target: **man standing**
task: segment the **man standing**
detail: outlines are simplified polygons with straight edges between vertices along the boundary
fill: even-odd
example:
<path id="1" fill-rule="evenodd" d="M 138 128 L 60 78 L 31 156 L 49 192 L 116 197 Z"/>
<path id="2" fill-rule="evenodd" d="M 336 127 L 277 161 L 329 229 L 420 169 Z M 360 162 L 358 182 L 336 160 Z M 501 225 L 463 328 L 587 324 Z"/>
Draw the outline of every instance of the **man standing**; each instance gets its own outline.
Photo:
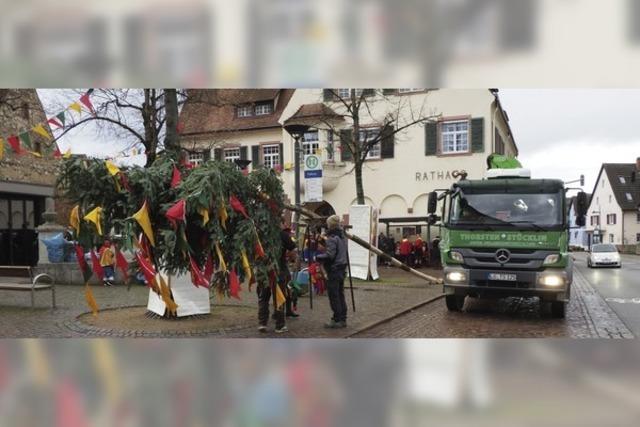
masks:
<path id="1" fill-rule="evenodd" d="M 332 319 L 324 326 L 333 329 L 342 328 L 346 328 L 347 308 L 344 293 L 344 282 L 347 266 L 347 241 L 343 231 L 340 225 L 340 216 L 334 215 L 327 219 L 327 226 L 326 249 L 325 253 L 317 254 L 317 259 L 323 263 L 328 274 L 328 282 L 327 287 L 330 304 L 333 314 Z"/>

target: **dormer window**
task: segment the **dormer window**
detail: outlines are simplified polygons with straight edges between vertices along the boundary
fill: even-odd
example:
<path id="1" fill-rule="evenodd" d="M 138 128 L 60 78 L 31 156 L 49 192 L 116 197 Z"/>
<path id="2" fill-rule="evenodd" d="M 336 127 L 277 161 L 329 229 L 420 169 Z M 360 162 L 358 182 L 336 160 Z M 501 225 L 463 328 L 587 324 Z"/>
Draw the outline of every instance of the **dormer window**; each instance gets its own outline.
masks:
<path id="1" fill-rule="evenodd" d="M 248 104 L 244 105 L 242 105 L 237 107 L 236 111 L 237 115 L 237 117 L 249 117 L 253 115 L 252 106 Z"/>
<path id="2" fill-rule="evenodd" d="M 621 184 L 626 184 L 626 181 L 625 177 L 621 176 L 619 176 L 619 180 Z"/>
<path id="3" fill-rule="evenodd" d="M 255 115 L 258 116 L 263 115 L 267 115 L 273 113 L 273 104 L 272 100 L 267 102 L 261 102 L 256 104 L 255 107 Z"/>

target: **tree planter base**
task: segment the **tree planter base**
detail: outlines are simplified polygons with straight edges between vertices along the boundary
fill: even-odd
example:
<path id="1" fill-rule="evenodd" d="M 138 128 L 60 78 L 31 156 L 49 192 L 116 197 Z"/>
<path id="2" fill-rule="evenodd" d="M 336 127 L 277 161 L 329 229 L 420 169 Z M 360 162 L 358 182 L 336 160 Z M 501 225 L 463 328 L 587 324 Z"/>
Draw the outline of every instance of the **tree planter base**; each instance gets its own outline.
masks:
<path id="1" fill-rule="evenodd" d="M 174 300 L 178 306 L 177 313 L 177 317 L 181 317 L 211 313 L 209 289 L 202 287 L 196 287 L 187 280 L 180 280 L 180 278 L 175 278 L 179 280 L 173 280 L 171 284 L 171 289 Z M 166 311 L 166 306 L 161 297 L 150 289 L 147 307 L 148 310 L 160 316 L 164 316 Z"/>

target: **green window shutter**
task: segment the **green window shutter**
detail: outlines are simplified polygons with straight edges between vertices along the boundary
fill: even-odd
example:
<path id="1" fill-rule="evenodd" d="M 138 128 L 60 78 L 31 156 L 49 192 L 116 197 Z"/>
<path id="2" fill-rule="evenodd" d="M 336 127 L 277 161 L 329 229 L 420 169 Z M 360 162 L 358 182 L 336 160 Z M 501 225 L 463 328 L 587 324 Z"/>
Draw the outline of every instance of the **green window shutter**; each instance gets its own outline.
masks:
<path id="1" fill-rule="evenodd" d="M 425 155 L 428 156 L 437 155 L 438 135 L 438 127 L 437 123 L 427 123 L 425 126 Z"/>
<path id="2" fill-rule="evenodd" d="M 397 94 L 397 89 L 383 89 L 383 94 L 384 96 L 388 96 Z"/>
<path id="3" fill-rule="evenodd" d="M 259 168 L 262 166 L 261 162 L 260 149 L 260 145 L 254 145 L 251 147 L 252 151 L 252 165 L 254 169 Z"/>
<path id="4" fill-rule="evenodd" d="M 480 153 L 484 152 L 484 118 L 476 118 L 471 120 L 471 151 L 475 153 Z"/>
<path id="5" fill-rule="evenodd" d="M 220 161 L 223 160 L 223 149 L 219 148 L 215 148 L 217 149 L 214 149 L 214 158 L 216 161 Z"/>
<path id="6" fill-rule="evenodd" d="M 381 150 L 381 158 L 384 159 L 394 158 L 395 139 L 395 135 L 394 131 L 393 126 L 389 125 L 384 127 L 382 131 Z"/>
<path id="7" fill-rule="evenodd" d="M 324 89 L 323 92 L 323 101 L 326 102 L 330 102 L 335 100 L 335 98 L 334 94 L 331 89 Z"/>
<path id="8" fill-rule="evenodd" d="M 246 146 L 241 146 L 240 149 L 240 159 L 243 160 L 248 160 L 248 147 Z"/>
<path id="9" fill-rule="evenodd" d="M 352 129 L 345 129 L 340 131 L 341 151 L 341 157 L 342 161 L 353 161 L 353 156 L 350 149 L 348 145 L 352 138 L 352 133 L 353 133 Z"/>
<path id="10" fill-rule="evenodd" d="M 279 163 L 281 168 L 284 168 L 284 147 L 282 143 L 280 143 L 279 146 Z"/>

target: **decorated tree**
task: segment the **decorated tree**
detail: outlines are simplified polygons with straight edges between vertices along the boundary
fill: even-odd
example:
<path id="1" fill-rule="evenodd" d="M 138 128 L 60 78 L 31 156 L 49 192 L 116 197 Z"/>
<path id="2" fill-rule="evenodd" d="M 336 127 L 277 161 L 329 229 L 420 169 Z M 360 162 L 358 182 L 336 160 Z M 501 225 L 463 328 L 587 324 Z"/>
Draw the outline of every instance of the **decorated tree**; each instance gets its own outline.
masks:
<path id="1" fill-rule="evenodd" d="M 172 275 L 190 272 L 193 286 L 210 288 L 212 295 L 238 297 L 241 280 L 251 285 L 256 282 L 274 286 L 278 273 L 278 255 L 280 251 L 280 225 L 284 196 L 280 178 L 269 169 L 257 169 L 245 176 L 234 164 L 210 160 L 195 168 L 185 162 L 177 162 L 168 156 L 159 156 L 151 166 L 121 169 L 109 161 L 74 157 L 63 160 L 58 183 L 65 196 L 75 204 L 70 220 L 77 243 L 78 260 L 87 280 L 92 271 L 100 277 L 99 261 L 90 268 L 83 260 L 84 251 L 93 251 L 107 236 L 116 243 L 117 266 L 127 278 L 129 269 L 142 271 L 150 288 L 162 298 L 167 307 L 167 315 L 175 314 L 176 304 L 172 297 L 171 287 L 158 272 Z M 135 256 L 134 265 L 129 266 L 121 251 L 131 251 Z M 95 314 L 97 307 L 87 283 L 87 299 Z"/>

